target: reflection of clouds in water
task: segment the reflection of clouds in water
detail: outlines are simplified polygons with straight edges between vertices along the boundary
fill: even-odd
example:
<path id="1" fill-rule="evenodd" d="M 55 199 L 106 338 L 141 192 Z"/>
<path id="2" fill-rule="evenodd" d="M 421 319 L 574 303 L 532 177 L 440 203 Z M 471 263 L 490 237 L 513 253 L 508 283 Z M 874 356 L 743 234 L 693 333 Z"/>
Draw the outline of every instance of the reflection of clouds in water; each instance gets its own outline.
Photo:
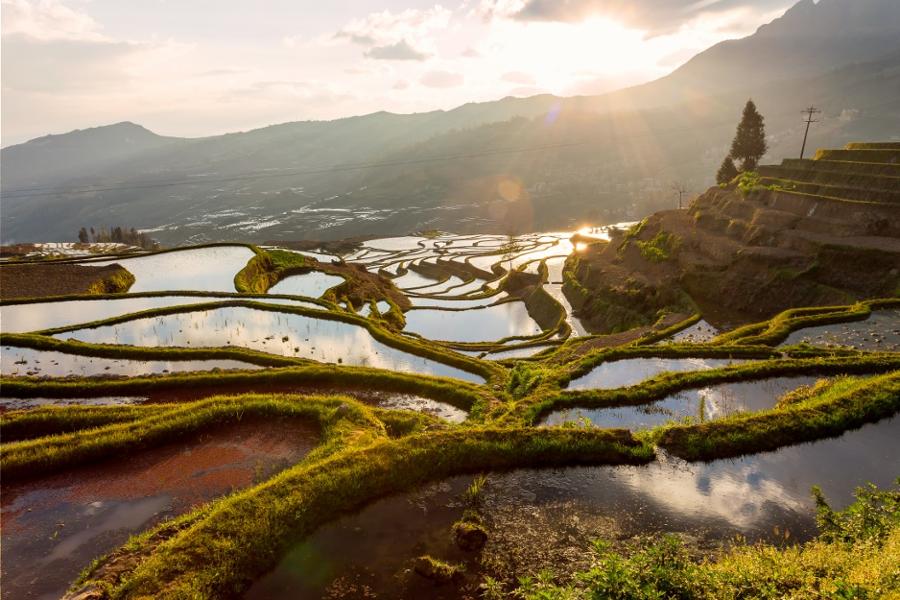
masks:
<path id="1" fill-rule="evenodd" d="M 346 323 L 291 314 L 259 310 L 243 307 L 229 307 L 218 309 L 140 319 L 114 325 L 59 334 L 59 338 L 74 338 L 82 341 L 145 346 L 173 346 L 206 347 L 238 346 L 275 354 L 311 359 L 323 362 L 348 364 L 448 376 L 474 381 L 481 378 L 455 368 L 392 348 L 377 341 L 362 327 Z"/>
<path id="2" fill-rule="evenodd" d="M 13 305 L 0 307 L 0 316 L 3 332 L 25 332 L 81 324 L 145 310 L 170 306 L 206 303 L 216 301 L 216 298 L 183 296 L 165 296 L 161 297 L 101 299 L 93 299 Z"/>
<path id="3" fill-rule="evenodd" d="M 658 358 L 634 358 L 602 363 L 583 376 L 573 380 L 568 387 L 572 389 L 612 389 L 620 387 L 633 385 L 663 372 L 670 371 L 686 371 L 711 369 L 746 362 L 742 360 L 687 358 L 672 359 Z"/>
<path id="4" fill-rule="evenodd" d="M 512 336 L 524 336 L 535 335 L 541 332 L 540 328 L 529 316 L 523 302 L 516 301 L 488 307 L 456 312 L 452 311 L 421 309 L 410 310 L 406 314 L 406 330 L 419 334 L 429 339 L 468 342 L 490 341 Z"/>
<path id="5" fill-rule="evenodd" d="M 131 376 L 164 372 L 195 371 L 210 370 L 215 368 L 226 369 L 260 369 L 258 366 L 233 360 L 150 361 L 142 360 L 116 359 L 74 355 L 51 351 L 42 351 L 25 348 L 4 346 L 0 355 L 0 371 L 3 375 L 14 376 L 23 376 L 27 375 L 59 377 L 70 375 L 92 376 L 97 375 L 126 375 Z"/>
<path id="6" fill-rule="evenodd" d="M 771 537 L 775 526 L 800 538 L 814 533 L 814 504 L 810 492 L 812 485 L 820 485 L 833 507 L 842 508 L 851 502 L 854 488 L 871 482 L 881 487 L 891 486 L 900 469 L 900 416 L 848 432 L 840 437 L 792 446 L 744 458 L 719 460 L 708 463 L 688 463 L 660 452 L 657 462 L 644 466 L 608 466 L 537 470 L 521 470 L 490 476 L 487 489 L 490 502 L 501 505 L 522 505 L 527 510 L 542 510 L 563 500 L 570 503 L 575 516 L 601 515 L 616 519 L 620 528 L 633 534 L 652 531 L 699 531 L 721 539 L 740 533 L 755 539 Z"/>
<path id="7" fill-rule="evenodd" d="M 769 478 L 758 463 L 737 464 L 724 468 L 719 464 L 705 465 L 670 464 L 678 459 L 667 458 L 661 465 L 650 465 L 646 471 L 634 470 L 620 473 L 619 480 L 633 490 L 667 509 L 685 517 L 722 519 L 735 528 L 742 530 L 756 529 L 765 522 L 773 505 L 788 511 L 800 512 L 808 510 L 811 504 L 808 489 L 799 496 L 796 490 L 788 489 L 779 481 Z"/>
<path id="8" fill-rule="evenodd" d="M 330 288 L 340 284 L 346 280 L 342 277 L 314 271 L 308 273 L 287 277 L 270 288 L 267 293 L 276 294 L 297 295 L 318 298 Z"/>
<path id="9" fill-rule="evenodd" d="M 233 278 L 255 254 L 248 248 L 241 246 L 221 246 L 215 247 L 190 249 L 140 257 L 113 260 L 86 264 L 94 266 L 117 263 L 131 272 L 136 280 L 129 292 L 180 290 L 213 291 L 235 291 Z"/>

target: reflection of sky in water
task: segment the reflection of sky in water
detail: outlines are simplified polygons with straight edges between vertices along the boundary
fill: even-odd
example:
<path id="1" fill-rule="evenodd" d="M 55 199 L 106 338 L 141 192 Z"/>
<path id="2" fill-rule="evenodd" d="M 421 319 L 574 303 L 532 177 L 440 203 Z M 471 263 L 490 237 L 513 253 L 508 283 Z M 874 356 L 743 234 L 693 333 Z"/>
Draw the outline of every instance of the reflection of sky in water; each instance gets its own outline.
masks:
<path id="1" fill-rule="evenodd" d="M 363 243 L 364 248 L 394 251 L 421 249 L 419 243 L 429 243 L 428 238 L 409 236 L 402 237 L 384 238 L 367 241 Z"/>
<path id="2" fill-rule="evenodd" d="M 532 356 L 548 348 L 553 347 L 552 345 L 540 345 L 529 347 L 490 353 L 485 355 L 484 358 L 491 360 L 498 360 L 512 358 L 520 358 Z"/>
<path id="3" fill-rule="evenodd" d="M 883 310 L 874 312 L 864 321 L 839 323 L 801 329 L 791 333 L 781 345 L 792 345 L 804 342 L 814 345 L 826 345 L 830 344 L 852 346 L 859 349 L 889 351 L 900 350 L 900 310 Z"/>
<path id="4" fill-rule="evenodd" d="M 152 317 L 91 329 L 83 329 L 56 335 L 61 339 L 72 338 L 87 342 L 144 346 L 176 346 L 205 347 L 238 346 L 275 354 L 311 359 L 323 362 L 348 364 L 455 377 L 472 381 L 481 381 L 480 377 L 429 359 L 421 358 L 384 345 L 376 340 L 362 327 L 346 323 L 277 312 L 263 311 L 240 307 L 229 307 L 212 310 Z"/>
<path id="5" fill-rule="evenodd" d="M 782 543 L 784 529 L 791 531 L 789 542 L 807 539 L 815 532 L 810 487 L 818 483 L 834 506 L 845 507 L 855 486 L 868 481 L 887 487 L 895 475 L 883 463 L 900 452 L 899 418 L 831 439 L 744 459 L 692 465 L 663 457 L 661 462 L 642 467 L 576 467 L 564 469 L 522 470 L 488 475 L 480 511 L 490 526 L 491 540 L 499 554 L 511 552 L 510 560 L 517 561 L 524 543 L 539 553 L 583 554 L 591 538 L 613 539 L 663 532 L 684 532 L 700 542 L 728 541 L 738 534 Z M 377 500 L 358 512 L 333 521 L 297 543 L 284 556 L 276 568 L 254 583 L 245 598 L 331 597 L 328 592 L 347 589 L 340 583 L 363 582 L 381 597 L 432 598 L 434 588 L 409 588 L 424 580 L 398 577 L 413 557 L 427 554 L 456 561 L 464 559 L 447 533 L 463 511 L 459 497 L 473 477 L 460 476 L 424 485 L 417 490 Z"/>
<path id="6" fill-rule="evenodd" d="M 44 406 L 90 405 L 96 406 L 119 405 L 133 404 L 145 401 L 146 397 L 132 396 L 111 396 L 109 397 L 77 398 L 44 398 L 40 397 L 34 398 L 0 398 L 0 406 L 7 410 L 14 410 Z"/>
<path id="7" fill-rule="evenodd" d="M 392 394 L 377 403 L 380 408 L 408 410 L 429 414 L 452 423 L 462 423 L 468 416 L 466 412 L 449 404 L 419 396 L 404 394 Z"/>
<path id="8" fill-rule="evenodd" d="M 568 315 L 567 322 L 571 328 L 571 336 L 576 337 L 589 335 L 589 333 L 579 318 L 574 315 L 574 309 L 562 291 L 562 285 L 549 283 L 543 286 L 546 292 L 549 294 L 561 304 Z"/>
<path id="9" fill-rule="evenodd" d="M 187 305 L 225 301 L 231 299 L 226 297 L 171 296 L 149 297 L 126 297 L 112 299 L 91 299 L 55 302 L 8 305 L 0 307 L 0 329 L 6 333 L 27 332 L 81 324 L 146 310 L 178 305 Z M 284 299 L 260 297 L 253 297 L 252 300 L 269 303 L 290 305 L 322 310 L 320 306 L 307 302 Z"/>
<path id="10" fill-rule="evenodd" d="M 748 457 L 693 464 L 663 456 L 660 461 L 643 467 L 575 467 L 558 470 L 524 470 L 489 477 L 488 494 L 503 501 L 539 505 L 558 498 L 575 499 L 578 511 L 598 512 L 623 521 L 635 533 L 654 531 L 688 531 L 700 528 L 713 530 L 714 537 L 723 538 L 739 533 L 755 538 L 770 536 L 775 526 L 790 529 L 794 536 L 806 537 L 814 533 L 813 502 L 809 491 L 813 485 L 820 485 L 828 498 L 839 508 L 851 502 L 854 488 L 869 482 L 888 487 L 900 472 L 900 418 L 896 417 L 845 434 L 840 437 L 785 448 Z"/>
<path id="11" fill-rule="evenodd" d="M 704 320 L 702 320 L 678 332 L 671 336 L 670 340 L 674 342 L 705 342 L 710 340 L 717 336 L 720 332 L 719 330 Z"/>
<path id="12" fill-rule="evenodd" d="M 437 280 L 428 278 L 418 273 L 411 271 L 409 271 L 401 276 L 393 279 L 393 282 L 396 287 L 403 289 L 416 288 L 420 286 L 433 286 Z"/>
<path id="13" fill-rule="evenodd" d="M 548 415 L 543 423 L 549 425 L 558 425 L 564 423 L 578 423 L 584 418 L 597 427 L 620 427 L 632 429 L 645 429 L 687 417 L 705 420 L 711 420 L 741 412 L 755 412 L 773 407 L 780 396 L 800 386 L 815 383 L 817 377 L 785 377 L 754 381 L 725 384 L 682 391 L 655 402 L 640 406 L 627 406 L 611 408 L 575 408 L 556 411 Z"/>
<path id="14" fill-rule="evenodd" d="M 438 294 L 447 290 L 452 287 L 459 286 L 463 283 L 462 279 L 454 275 L 450 277 L 444 282 L 413 290 L 414 293 L 419 294 Z"/>
<path id="15" fill-rule="evenodd" d="M 746 361 L 725 359 L 691 358 L 669 359 L 665 358 L 635 358 L 603 363 L 583 376 L 571 381 L 568 389 L 611 389 L 633 385 L 660 373 L 668 371 L 690 371 L 717 368 Z"/>
<path id="16" fill-rule="evenodd" d="M 491 341 L 511 336 L 528 336 L 540 333 L 541 329 L 529 316 L 523 302 L 516 301 L 489 307 L 462 311 L 449 311 L 422 309 L 409 310 L 406 314 L 406 331 L 414 332 L 431 339 L 464 342 Z"/>
<path id="17" fill-rule="evenodd" d="M 442 299 L 422 297 L 408 296 L 412 305 L 418 307 L 441 307 L 465 309 L 486 306 L 493 304 L 509 296 L 505 291 L 485 298 L 471 300 L 459 299 L 461 300 L 447 299 Z"/>
<path id="18" fill-rule="evenodd" d="M 278 282 L 268 290 L 268 293 L 273 294 L 298 295 L 316 298 L 320 297 L 328 289 L 344 282 L 344 278 L 339 276 L 314 271 L 308 273 L 290 276 Z"/>
<path id="19" fill-rule="evenodd" d="M 52 351 L 44 351 L 18 347 L 3 346 L 0 356 L 0 371 L 5 376 L 25 376 L 25 375 L 58 377 L 70 375 L 90 376 L 95 375 L 126 375 L 131 376 L 167 372 L 211 370 L 215 368 L 226 369 L 258 369 L 258 366 L 233 360 L 206 360 L 156 361 L 102 358 L 76 355 Z"/>
<path id="20" fill-rule="evenodd" d="M 129 291 L 133 293 L 151 291 L 184 290 L 235 292 L 234 277 L 254 255 L 250 249 L 242 246 L 222 246 L 184 250 L 154 255 L 92 263 L 87 263 L 93 266 L 116 263 L 120 264 L 135 276 L 136 281 Z"/>

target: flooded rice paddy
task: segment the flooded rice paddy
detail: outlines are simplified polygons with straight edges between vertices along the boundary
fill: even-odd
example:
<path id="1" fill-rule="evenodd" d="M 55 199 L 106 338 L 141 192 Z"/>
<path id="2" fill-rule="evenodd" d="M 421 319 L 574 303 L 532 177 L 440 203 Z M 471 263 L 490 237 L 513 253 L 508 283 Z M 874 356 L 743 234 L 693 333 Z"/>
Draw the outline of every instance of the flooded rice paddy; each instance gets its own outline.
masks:
<path id="1" fill-rule="evenodd" d="M 690 464 L 660 452 L 652 465 L 531 469 L 489 474 L 481 512 L 491 536 L 483 554 L 462 552 L 454 543 L 450 528 L 464 510 L 460 496 L 473 478 L 454 477 L 371 503 L 359 512 L 326 524 L 295 545 L 275 569 L 254 584 L 246 598 L 310 598 L 333 597 L 433 598 L 481 597 L 478 585 L 486 573 L 507 581 L 551 567 L 567 571 L 583 567 L 590 541 L 600 537 L 616 542 L 659 532 L 678 532 L 698 547 L 712 549 L 738 535 L 779 544 L 809 539 L 815 532 L 810 487 L 815 484 L 839 507 L 848 504 L 853 487 L 868 482 L 887 487 L 900 471 L 900 416 L 834 438 L 737 459 Z M 318 442 L 318 429 L 302 423 L 253 420 L 186 437 L 172 444 L 30 482 L 4 485 L 2 503 L 3 599 L 57 597 L 92 558 L 119 547 L 129 536 L 206 501 L 250 485 L 301 459 Z M 531 337 L 544 333 L 503 278 L 509 269 L 548 274 L 543 288 L 563 306 L 572 336 L 590 335 L 562 291 L 565 258 L 576 250 L 566 232 L 516 236 L 442 234 L 369 240 L 342 258 L 388 278 L 408 295 L 413 308 L 405 312 L 405 330 L 428 339 L 460 343 Z M 484 383 L 483 377 L 394 348 L 375 339 L 365 327 L 341 321 L 245 307 L 226 307 L 136 319 L 90 329 L 82 324 L 145 310 L 226 300 L 173 293 L 169 295 L 0 306 L 2 332 L 24 332 L 70 326 L 56 339 L 147 347 L 236 347 L 335 364 L 366 366 Z M 784 393 L 816 381 L 816 377 L 782 377 L 685 390 L 643 406 L 595 409 L 573 408 L 549 413 L 540 424 L 647 429 L 672 421 L 704 421 L 771 408 Z M 397 393 L 337 380 L 327 385 L 244 383 L 156 389 L 141 396 L 104 396 L 93 398 L 0 398 L 0 412 L 38 406 L 75 404 L 96 405 L 190 401 L 218 394 L 344 394 L 378 408 L 418 411 L 446 421 L 429 427 L 451 427 L 466 420 L 468 412 L 441 400 L 441 392 Z M 255 254 L 244 246 L 216 246 L 115 260 L 136 275 L 132 291 L 234 291 L 234 277 Z M 4 345 L 0 354 L 0 371 L 5 377 L 128 376 L 214 369 L 260 369 L 253 365 L 233 360 L 155 361 L 96 358 Z M 568 389 L 610 389 L 636 385 L 663 372 L 711 369 L 746 361 L 698 358 L 632 358 L 603 363 L 570 383 Z M 784 344 L 847 345 L 870 350 L 900 350 L 900 310 L 881 310 L 864 321 L 794 331 Z M 283 279 L 268 292 L 316 298 L 345 279 L 313 271 Z M 467 566 L 459 582 L 440 587 L 414 573 L 410 560 L 424 554 Z M 515 340 L 493 350 L 460 352 L 491 361 L 528 358 L 555 346 L 546 342 L 520 349 Z M 720 332 L 703 320 L 663 341 L 705 343 Z M 246 300 L 329 310 L 309 301 L 246 295 Z M 503 390 L 503 379 L 494 379 L 482 391 Z M 327 262 L 335 255 L 302 251 L 306 255 Z M 375 319 L 367 302 L 357 314 Z M 376 306 L 383 315 L 391 306 L 382 299 Z"/>
<path id="2" fill-rule="evenodd" d="M 103 406 L 137 404 L 146 401 L 146 397 L 134 396 L 107 396 L 105 397 L 67 398 L 44 398 L 40 397 L 26 398 L 20 398 L 0 397 L 0 411 L 18 410 L 46 406 L 65 406 L 74 405 Z"/>
<path id="3" fill-rule="evenodd" d="M 248 419 L 238 424 L 221 426 L 164 446 L 149 449 L 129 456 L 127 460 L 113 460 L 26 482 L 5 485 L 2 501 L 3 598 L 13 600 L 23 598 L 58 599 L 82 569 L 95 558 L 118 547 L 132 535 L 212 499 L 263 480 L 298 461 L 318 443 L 318 428 L 303 422 Z"/>
<path id="4" fill-rule="evenodd" d="M 874 311 L 866 320 L 853 322 L 839 323 L 801 329 L 793 332 L 789 335 L 782 345 L 790 345 L 804 343 L 816 346 L 826 346 L 837 345 L 872 351 L 900 351 L 900 309 Z"/>
<path id="5" fill-rule="evenodd" d="M 664 372 L 674 372 L 704 370 L 723 367 L 746 362 L 741 360 L 698 358 L 631 358 L 602 363 L 586 374 L 571 381 L 568 386 L 569 389 L 612 389 L 634 385 Z"/>
<path id="6" fill-rule="evenodd" d="M 703 422 L 746 412 L 754 412 L 773 408 L 781 396 L 802 386 L 815 384 L 817 377 L 786 377 L 717 385 L 677 392 L 658 401 L 643 405 L 602 408 L 573 408 L 551 412 L 541 423 L 547 425 L 560 425 L 568 423 L 583 424 L 606 428 L 625 428 L 635 430 L 648 429 L 674 421 L 690 420 L 694 422 Z"/>
<path id="7" fill-rule="evenodd" d="M 278 282 L 267 291 L 271 294 L 297 295 L 317 298 L 323 295 L 327 290 L 344 282 L 345 281 L 343 277 L 326 274 L 321 272 L 314 271 L 308 273 L 290 276 Z"/>
<path id="8" fill-rule="evenodd" d="M 145 318 L 89 329 L 83 329 L 57 334 L 57 338 L 104 344 L 120 344 L 157 347 L 212 347 L 231 346 L 248 348 L 279 355 L 311 359 L 322 362 L 382 368 L 407 372 L 453 377 L 473 381 L 482 381 L 480 377 L 457 368 L 401 351 L 375 340 L 364 327 L 343 322 L 309 317 L 301 315 L 259 310 L 243 307 L 227 307 L 216 309 Z"/>
<path id="9" fill-rule="evenodd" d="M 485 573 L 509 579 L 546 568 L 567 572 L 588 566 L 583 562 L 591 541 L 598 538 L 614 541 L 655 533 L 680 533 L 700 547 L 715 546 L 741 535 L 752 541 L 763 540 L 773 543 L 803 541 L 815 534 L 814 505 L 809 489 L 818 484 L 834 506 L 841 508 L 849 504 L 854 487 L 869 482 L 888 487 L 900 468 L 900 418 L 892 418 L 832 438 L 747 457 L 694 464 L 663 455 L 648 466 L 614 466 L 519 470 L 488 475 L 482 512 L 490 536 L 483 554 L 491 559 L 487 566 L 454 545 L 451 526 L 463 513 L 460 497 L 472 476 L 457 477 L 377 501 L 359 512 L 325 525 L 290 550 L 275 569 L 255 583 L 244 598 L 318 598 L 370 594 L 399 599 L 476 597 L 478 577 Z M 438 587 L 414 573 L 410 561 L 423 554 L 467 565 L 466 576 L 459 584 Z"/>
<path id="10" fill-rule="evenodd" d="M 85 263 L 96 266 L 117 263 L 135 275 L 135 282 L 128 291 L 132 293 L 158 291 L 181 291 L 185 290 L 231 292 L 235 292 L 234 277 L 255 255 L 253 251 L 243 246 L 215 246 L 203 248 L 196 248 L 107 261 Z"/>
<path id="11" fill-rule="evenodd" d="M 429 339 L 459 342 L 471 342 L 494 341 L 509 337 L 522 337 L 540 334 L 542 329 L 528 314 L 524 303 L 516 301 L 492 306 L 461 311 L 434 310 L 428 309 L 412 309 L 406 313 L 406 331 L 416 333 Z"/>
<path id="12" fill-rule="evenodd" d="M 172 361 L 150 360 L 118 359 L 86 356 L 11 346 L 3 346 L 0 350 L 0 372 L 4 376 L 56 377 L 81 376 L 133 376 L 177 372 L 245 369 L 260 369 L 257 365 L 234 360 L 182 360 Z"/>
<path id="13" fill-rule="evenodd" d="M 3 332 L 16 333 L 31 332 L 70 326 L 107 319 L 141 311 L 176 306 L 192 305 L 225 301 L 235 299 L 227 296 L 198 296 L 174 295 L 169 296 L 133 297 L 73 300 L 69 301 L 10 304 L 0 306 L 0 324 Z M 300 300 L 256 296 L 243 298 L 249 300 L 271 304 L 280 304 L 322 310 L 322 306 Z"/>

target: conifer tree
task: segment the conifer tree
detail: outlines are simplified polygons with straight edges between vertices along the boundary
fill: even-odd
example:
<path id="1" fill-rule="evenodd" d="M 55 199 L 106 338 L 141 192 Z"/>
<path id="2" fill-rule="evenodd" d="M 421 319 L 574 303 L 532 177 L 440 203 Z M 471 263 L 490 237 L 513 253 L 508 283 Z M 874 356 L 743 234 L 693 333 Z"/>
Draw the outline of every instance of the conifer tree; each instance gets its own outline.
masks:
<path id="1" fill-rule="evenodd" d="M 759 113 L 753 101 L 749 99 L 743 111 L 742 119 L 737 129 L 736 135 L 732 143 L 730 155 L 732 159 L 741 161 L 741 171 L 750 171 L 755 169 L 759 161 L 768 149 L 765 138 L 764 119 Z"/>
<path id="2" fill-rule="evenodd" d="M 716 180 L 718 184 L 726 184 L 732 181 L 739 173 L 731 156 L 727 156 L 723 161 L 717 173 Z"/>

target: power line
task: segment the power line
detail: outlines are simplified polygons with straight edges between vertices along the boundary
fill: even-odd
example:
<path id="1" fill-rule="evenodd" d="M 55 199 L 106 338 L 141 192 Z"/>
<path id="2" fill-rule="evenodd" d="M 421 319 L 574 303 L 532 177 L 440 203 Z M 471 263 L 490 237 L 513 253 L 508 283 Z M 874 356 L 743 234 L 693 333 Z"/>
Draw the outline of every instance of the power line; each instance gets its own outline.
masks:
<path id="1" fill-rule="evenodd" d="M 802 160 L 805 152 L 805 146 L 806 146 L 809 129 L 811 124 L 819 122 L 817 119 L 813 119 L 814 115 L 822 113 L 822 111 L 813 106 L 810 106 L 802 111 L 802 113 L 808 115 L 805 121 L 806 125 L 803 142 L 800 155 L 800 159 Z"/>

